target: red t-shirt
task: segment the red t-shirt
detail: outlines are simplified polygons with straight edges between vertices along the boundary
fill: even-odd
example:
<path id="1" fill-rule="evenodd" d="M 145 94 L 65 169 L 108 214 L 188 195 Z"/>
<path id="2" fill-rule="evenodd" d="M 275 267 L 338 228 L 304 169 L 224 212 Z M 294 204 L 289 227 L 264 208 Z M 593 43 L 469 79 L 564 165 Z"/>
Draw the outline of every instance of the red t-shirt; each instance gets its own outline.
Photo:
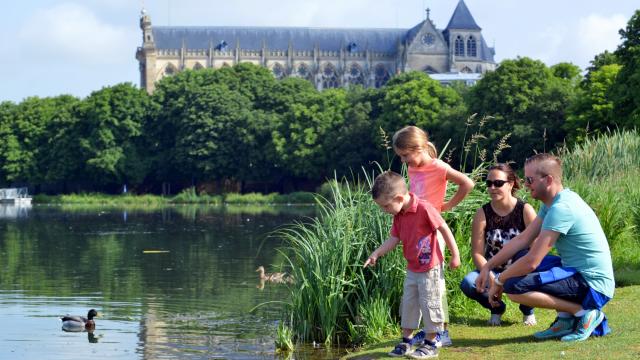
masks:
<path id="1" fill-rule="evenodd" d="M 402 243 L 404 256 L 407 261 L 407 269 L 413 272 L 426 272 L 443 262 L 442 252 L 437 241 L 437 229 L 445 223 L 440 214 L 428 201 L 419 199 L 415 194 L 410 193 L 411 198 L 409 207 L 394 216 L 390 235 L 399 238 Z"/>

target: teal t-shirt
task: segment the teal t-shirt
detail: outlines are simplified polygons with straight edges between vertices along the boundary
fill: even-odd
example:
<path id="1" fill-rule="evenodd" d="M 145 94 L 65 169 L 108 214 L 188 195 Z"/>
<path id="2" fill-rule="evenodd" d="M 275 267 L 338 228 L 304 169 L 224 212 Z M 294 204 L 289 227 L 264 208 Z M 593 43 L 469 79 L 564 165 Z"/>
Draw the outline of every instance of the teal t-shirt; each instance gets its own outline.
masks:
<path id="1" fill-rule="evenodd" d="M 591 288 L 611 298 L 613 297 L 615 285 L 611 257 L 608 242 L 597 217 L 589 205 L 577 194 L 569 189 L 564 189 L 556 195 L 551 206 L 542 205 L 538 214 L 543 219 L 542 230 L 549 230 L 560 233 L 555 245 L 564 267 L 572 267 L 577 269 Z"/>

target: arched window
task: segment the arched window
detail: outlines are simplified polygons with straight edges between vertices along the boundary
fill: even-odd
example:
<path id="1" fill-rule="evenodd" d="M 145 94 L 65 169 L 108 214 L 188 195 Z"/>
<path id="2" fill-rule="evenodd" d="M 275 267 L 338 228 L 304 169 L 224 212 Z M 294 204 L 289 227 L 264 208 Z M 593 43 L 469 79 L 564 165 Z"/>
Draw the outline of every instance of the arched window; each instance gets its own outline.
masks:
<path id="1" fill-rule="evenodd" d="M 322 74 L 322 88 L 324 89 L 331 88 L 335 88 L 339 87 L 338 77 L 334 66 L 330 63 L 325 65 Z"/>
<path id="2" fill-rule="evenodd" d="M 465 52 L 464 51 L 464 41 L 460 35 L 459 35 L 455 37 L 454 55 L 457 56 L 464 56 Z"/>
<path id="3" fill-rule="evenodd" d="M 173 64 L 169 63 L 165 68 L 165 70 L 164 72 L 166 76 L 170 76 L 175 74 L 177 73 L 177 69 Z"/>
<path id="4" fill-rule="evenodd" d="M 476 67 L 476 73 L 480 73 L 484 72 L 482 70 L 482 67 L 479 63 Z"/>
<path id="5" fill-rule="evenodd" d="M 205 68 L 198 62 L 194 65 L 193 70 L 200 70 Z"/>
<path id="6" fill-rule="evenodd" d="M 348 79 L 349 84 L 352 85 L 359 85 L 363 86 L 365 85 L 364 78 L 364 74 L 360 65 L 356 63 L 352 63 L 349 68 Z"/>
<path id="7" fill-rule="evenodd" d="M 378 64 L 377 66 L 376 64 L 374 75 L 375 73 L 375 82 L 374 84 L 376 88 L 378 88 L 384 86 L 389 79 L 389 73 L 384 64 Z"/>
<path id="8" fill-rule="evenodd" d="M 279 63 L 275 63 L 275 64 L 272 68 L 272 72 L 276 79 L 282 79 L 285 75 L 285 70 L 283 66 Z"/>
<path id="9" fill-rule="evenodd" d="M 461 71 L 463 73 L 472 73 L 472 71 L 469 67 L 465 66 Z"/>
<path id="10" fill-rule="evenodd" d="M 467 56 L 470 57 L 476 57 L 477 55 L 477 51 L 476 42 L 475 38 L 471 35 L 467 40 Z"/>
<path id="11" fill-rule="evenodd" d="M 304 63 L 299 64 L 295 73 L 298 77 L 303 78 L 309 80 L 311 77 L 311 71 L 308 64 Z"/>

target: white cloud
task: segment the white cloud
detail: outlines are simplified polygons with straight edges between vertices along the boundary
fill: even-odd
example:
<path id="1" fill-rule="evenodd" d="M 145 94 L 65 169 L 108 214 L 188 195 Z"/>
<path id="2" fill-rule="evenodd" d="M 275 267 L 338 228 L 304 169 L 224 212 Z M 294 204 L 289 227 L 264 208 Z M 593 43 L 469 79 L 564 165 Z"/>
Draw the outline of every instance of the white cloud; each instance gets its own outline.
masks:
<path id="1" fill-rule="evenodd" d="M 578 50 L 584 55 L 590 56 L 590 60 L 597 54 L 607 50 L 611 51 L 616 49 L 620 42 L 619 30 L 625 27 L 627 22 L 627 18 L 621 14 L 613 15 L 608 17 L 592 14 L 579 20 L 577 35 Z"/>
<path id="2" fill-rule="evenodd" d="M 131 32 L 128 28 L 111 25 L 101 20 L 90 10 L 82 5 L 71 3 L 64 3 L 45 9 L 38 9 L 30 18 L 26 20 L 19 33 L 24 51 L 29 55 L 34 55 L 45 60 L 62 60 L 69 59 L 73 61 L 111 64 L 122 63 L 122 53 L 131 55 L 137 34 Z"/>
<path id="3" fill-rule="evenodd" d="M 550 66 L 559 62 L 571 62 L 585 70 L 590 61 L 598 54 L 606 50 L 614 51 L 620 43 L 620 38 L 618 31 L 626 25 L 627 17 L 619 14 L 607 16 L 591 14 L 556 27 L 544 33 L 548 42 L 543 46 L 535 46 L 542 51 L 536 55 Z"/>

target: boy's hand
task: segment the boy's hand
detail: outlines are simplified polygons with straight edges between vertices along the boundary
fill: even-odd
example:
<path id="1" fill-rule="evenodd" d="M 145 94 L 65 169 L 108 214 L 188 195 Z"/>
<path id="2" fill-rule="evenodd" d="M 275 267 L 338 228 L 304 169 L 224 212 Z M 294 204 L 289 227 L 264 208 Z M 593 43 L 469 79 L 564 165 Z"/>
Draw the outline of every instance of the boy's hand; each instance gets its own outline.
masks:
<path id="1" fill-rule="evenodd" d="M 461 265 L 461 261 L 459 256 L 452 256 L 452 257 L 449 263 L 449 267 L 452 269 L 456 269 L 457 268 Z"/>
<path id="2" fill-rule="evenodd" d="M 363 267 L 365 267 L 365 268 L 370 265 L 373 266 L 375 266 L 377 260 L 377 256 L 374 256 L 373 254 L 369 256 L 369 257 L 364 264 Z"/>

